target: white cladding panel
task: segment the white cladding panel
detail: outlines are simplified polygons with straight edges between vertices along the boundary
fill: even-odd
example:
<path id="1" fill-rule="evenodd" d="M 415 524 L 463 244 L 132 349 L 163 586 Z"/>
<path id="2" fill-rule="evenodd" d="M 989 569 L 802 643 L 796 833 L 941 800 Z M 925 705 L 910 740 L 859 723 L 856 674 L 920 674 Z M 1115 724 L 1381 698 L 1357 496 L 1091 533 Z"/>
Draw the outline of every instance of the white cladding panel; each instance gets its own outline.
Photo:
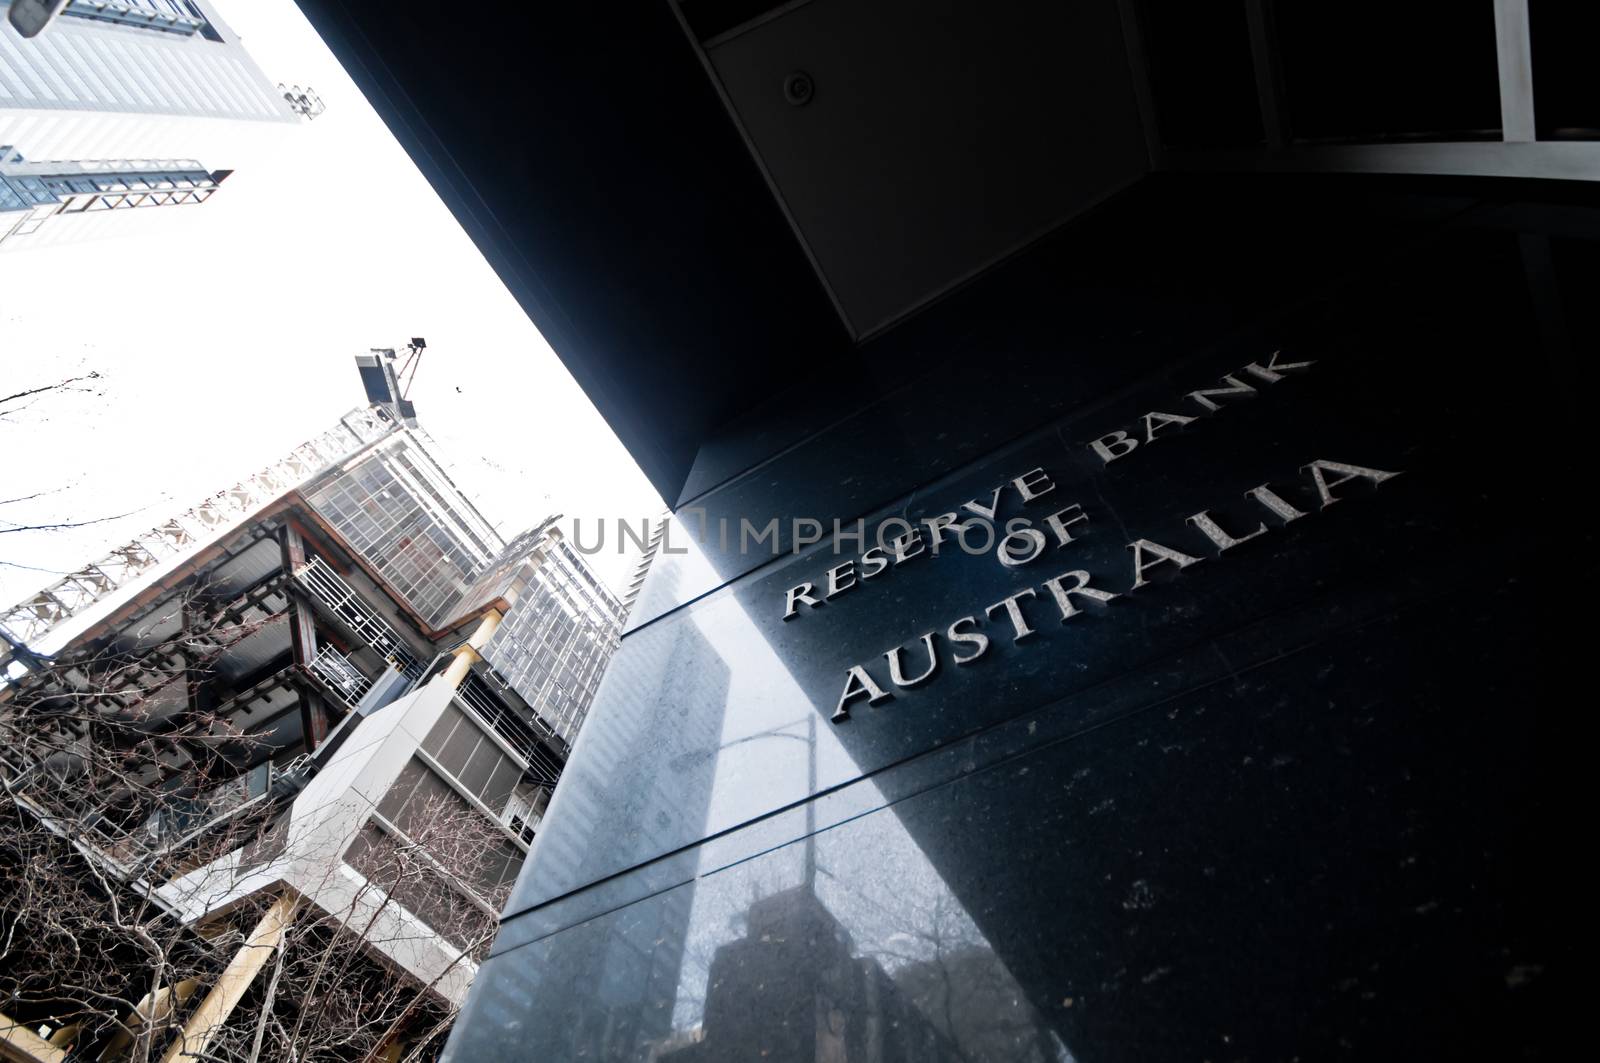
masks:
<path id="1" fill-rule="evenodd" d="M 292 121 L 294 117 L 286 102 L 236 41 L 214 41 L 199 35 L 185 36 L 60 17 L 47 31 L 32 39 L 22 39 L 8 23 L 0 20 L 0 108 L 201 116 L 247 121 Z"/>

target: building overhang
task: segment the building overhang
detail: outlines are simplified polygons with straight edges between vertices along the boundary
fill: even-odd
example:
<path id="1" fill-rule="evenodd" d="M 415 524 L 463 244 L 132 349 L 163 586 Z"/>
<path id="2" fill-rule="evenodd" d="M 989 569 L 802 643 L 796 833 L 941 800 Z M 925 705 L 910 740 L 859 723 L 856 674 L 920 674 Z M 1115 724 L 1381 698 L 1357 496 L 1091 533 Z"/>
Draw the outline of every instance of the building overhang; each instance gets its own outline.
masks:
<path id="1" fill-rule="evenodd" d="M 1569 116 L 1544 121 L 1534 108 L 1530 45 L 1542 33 L 1540 95 L 1555 116 L 1582 55 L 1558 55 L 1568 15 L 1540 10 L 1530 30 L 1526 3 L 1497 3 L 1495 18 L 1390 12 L 1381 30 L 1358 19 L 1254 1 L 1226 9 L 1123 0 L 1068 4 L 1007 0 L 981 5 L 903 0 L 665 0 L 512 6 L 459 22 L 420 0 L 300 0 L 318 30 L 669 504 L 683 503 L 708 483 L 693 466 L 704 443 L 761 400 L 781 391 L 879 390 L 882 339 L 914 316 L 1047 237 L 1069 240 L 1073 220 L 1120 203 L 1131 235 L 1159 254 L 1162 233 L 1139 227 L 1151 175 L 1293 171 L 1593 179 L 1600 174 L 1600 144 Z M 783 441 L 755 424 L 734 445 L 775 453 Z"/>

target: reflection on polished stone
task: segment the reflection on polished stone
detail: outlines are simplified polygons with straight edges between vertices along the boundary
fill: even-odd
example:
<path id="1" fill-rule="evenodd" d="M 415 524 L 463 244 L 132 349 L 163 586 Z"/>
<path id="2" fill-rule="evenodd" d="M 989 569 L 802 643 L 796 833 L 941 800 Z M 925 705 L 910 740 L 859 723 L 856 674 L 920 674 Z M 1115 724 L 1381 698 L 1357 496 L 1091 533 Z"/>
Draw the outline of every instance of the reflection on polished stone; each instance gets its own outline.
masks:
<path id="1" fill-rule="evenodd" d="M 874 524 L 992 503 L 1000 522 L 1028 511 L 1023 483 L 1053 485 L 1042 508 L 1083 514 L 1031 562 L 927 550 L 828 598 L 836 558 L 824 546 L 740 568 L 707 547 L 655 572 L 657 615 L 626 634 L 447 1053 L 455 1063 L 1046 1063 L 1208 1059 L 1536 1057 L 1562 999 L 1547 970 L 1579 948 L 1548 902 L 1580 831 L 1583 744 L 1557 741 L 1591 632 L 1565 619 L 1595 592 L 1587 526 L 1571 529 L 1570 500 L 1588 460 L 1553 409 L 1548 371 L 1476 372 L 1541 335 L 1533 306 L 1505 296 L 1527 282 L 1518 241 L 1471 223 L 1445 232 L 1399 275 L 1363 275 L 1303 315 L 1262 323 L 1152 371 L 1145 363 L 1041 431 L 966 433 L 952 416 L 923 427 L 988 441 L 986 452 L 929 459 L 898 497 L 857 510 L 856 467 L 898 452 L 862 449 L 868 434 L 799 441 L 736 493 L 780 513 L 788 474 L 808 464 L 812 491 L 851 473 L 837 506 Z M 858 698 L 836 723 L 841 686 L 859 664 L 890 697 Z M 989 646 L 963 664 L 946 633 L 963 616 Z M 1050 584 L 1114 592 L 1065 610 Z M 792 589 L 805 583 L 824 595 L 784 620 Z M 874 493 L 900 481 L 893 468 L 870 473 Z M 920 683 L 927 646 L 942 666 Z M 992 403 L 972 415 L 1002 420 L 1009 410 Z M 1262 389 L 1228 385 L 1242 371 Z"/>
<path id="2" fill-rule="evenodd" d="M 1067 1057 L 1063 1046 L 1039 1020 L 994 952 L 970 933 L 970 924 L 938 916 L 905 932 L 877 955 L 858 953 L 852 937 L 806 884 L 754 901 L 745 916 L 745 936 L 718 948 L 711 961 L 702 1024 L 681 1037 L 688 1044 L 656 1053 L 661 1063 L 733 1063 L 753 1058 L 782 1063 L 846 1063 L 852 1059 L 891 1063 L 954 1063 L 977 1059 L 1005 1059 L 1025 1063 L 1046 1063 Z"/>
<path id="3" fill-rule="evenodd" d="M 1364 622 L 1339 636 L 1152 703 L 1084 733 L 1021 725 L 1019 752 L 972 747 L 907 793 L 892 771 L 880 786 L 901 795 L 816 833 L 696 875 L 692 852 L 683 879 L 528 939 L 518 934 L 533 912 L 507 921 L 504 949 L 486 963 L 450 1047 L 454 1063 L 524 1063 L 788 1060 L 1132 1063 L 1171 1058 L 1313 1059 L 1342 1038 L 1352 1055 L 1463 1058 L 1474 1046 L 1510 1055 L 1539 1009 L 1543 946 L 1530 927 L 1506 917 L 1532 903 L 1547 878 L 1539 795 L 1492 782 L 1525 776 L 1535 762 L 1537 722 L 1531 715 L 1498 717 L 1492 707 L 1517 704 L 1544 639 L 1534 627 L 1505 632 L 1502 617 L 1533 607 L 1521 569 L 1494 595 L 1469 586 L 1450 598 Z M 1460 649 L 1494 635 L 1500 651 L 1469 671 L 1451 666 Z M 1369 688 L 1374 669 L 1396 677 L 1380 699 Z M 1462 1008 L 1477 1010 L 1480 1022 L 1461 1025 Z"/>
<path id="4" fill-rule="evenodd" d="M 1026 710 L 1076 699 L 1079 726 L 1095 724 L 1092 690 L 1140 668 L 1159 669 L 1179 655 L 1271 617 L 1326 616 L 1329 590 L 1377 583 L 1402 595 L 1497 551 L 1504 529 L 1481 514 L 1517 511 L 1523 496 L 1551 491 L 1552 468 L 1533 467 L 1494 434 L 1466 431 L 1482 398 L 1475 378 L 1453 376 L 1415 350 L 1453 351 L 1514 344 L 1521 323 L 1480 319 L 1463 312 L 1519 282 L 1520 262 L 1476 232 L 1460 239 L 1430 277 L 1433 294 L 1370 292 L 1334 326 L 1297 321 L 1281 326 L 1275 343 L 1226 344 L 1125 390 L 1116 403 L 1019 438 L 868 516 L 867 526 L 958 511 L 970 500 L 995 501 L 997 522 L 1078 506 L 1070 540 L 1015 568 L 953 549 L 928 550 L 784 621 L 786 592 L 803 582 L 822 587 L 828 569 L 861 553 L 848 545 L 842 558 L 824 544 L 770 561 L 753 573 L 629 633 L 603 682 L 535 852 L 506 910 L 514 915 L 1016 717 Z M 1256 381 L 1262 391 L 1204 397 L 1220 409 L 1188 426 L 1137 428 L 1150 411 L 1203 408 L 1187 395 L 1231 373 Z M 663 596 L 699 591 L 697 578 L 716 574 L 705 546 L 651 576 Z M 1526 419 L 1545 401 L 1540 377 L 1517 374 L 1497 385 L 1497 412 Z M 1080 614 L 1065 621 L 1047 582 L 1078 571 L 1115 600 L 1076 599 Z M 941 664 L 935 677 L 910 689 L 892 683 L 893 654 L 905 646 L 904 668 L 920 672 L 929 631 Z M 861 666 L 890 697 L 855 700 L 842 723 L 836 710 L 852 666 Z M 959 665 L 949 630 L 964 616 L 989 642 L 982 658 Z M 1227 653 L 1234 668 L 1280 652 L 1269 629 Z M 1108 464 L 1092 445 L 1120 430 L 1148 439 L 1134 452 Z M 1153 543 L 1199 561 L 1134 568 L 1136 543 Z M 1050 493 L 1031 505 L 1010 483 L 1037 468 L 1050 475 Z M 1343 473 L 1315 475 L 1320 461 L 1369 471 L 1325 492 Z M 1018 594 L 1027 635 L 997 605 Z M 1359 613 L 1355 591 L 1340 615 Z"/>
<path id="5" fill-rule="evenodd" d="M 485 990 L 474 997 L 470 1040 L 453 1050 L 458 1061 L 530 1058 L 519 1031 L 561 1029 L 560 1041 L 542 1043 L 537 1058 L 699 1063 L 771 1060 L 780 1063 L 1000 1063 L 1061 1063 L 1072 1057 L 896 817 L 883 813 L 839 831 L 826 831 L 697 882 L 691 882 L 490 960 Z"/>

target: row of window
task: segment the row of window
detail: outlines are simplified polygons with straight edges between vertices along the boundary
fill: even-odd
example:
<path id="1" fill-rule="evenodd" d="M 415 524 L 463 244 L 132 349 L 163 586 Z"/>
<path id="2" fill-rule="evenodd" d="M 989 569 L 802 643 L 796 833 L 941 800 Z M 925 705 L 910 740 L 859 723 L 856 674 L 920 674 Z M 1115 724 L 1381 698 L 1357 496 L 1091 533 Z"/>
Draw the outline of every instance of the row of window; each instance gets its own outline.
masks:
<path id="1" fill-rule="evenodd" d="M 615 640 L 615 632 L 580 612 L 583 603 L 574 599 L 569 573 L 561 572 L 563 561 L 559 556 L 547 560 L 488 647 L 485 656 L 558 735 L 571 742 L 591 703 Z"/>
<path id="2" fill-rule="evenodd" d="M 62 16 L 110 22 L 139 28 L 186 35 L 201 33 L 214 41 L 221 38 L 197 6 L 188 0 L 70 0 Z"/>
<path id="3" fill-rule="evenodd" d="M 314 495 L 313 503 L 419 614 L 438 620 L 488 559 L 487 547 L 452 518 L 454 511 L 404 450 L 393 448 L 370 459 Z"/>
<path id="4" fill-rule="evenodd" d="M 79 174 L 53 175 L 0 175 L 0 210 L 20 210 L 41 205 L 64 203 L 63 212 L 73 212 L 202 202 L 214 192 L 217 183 L 205 173 L 113 174 Z"/>

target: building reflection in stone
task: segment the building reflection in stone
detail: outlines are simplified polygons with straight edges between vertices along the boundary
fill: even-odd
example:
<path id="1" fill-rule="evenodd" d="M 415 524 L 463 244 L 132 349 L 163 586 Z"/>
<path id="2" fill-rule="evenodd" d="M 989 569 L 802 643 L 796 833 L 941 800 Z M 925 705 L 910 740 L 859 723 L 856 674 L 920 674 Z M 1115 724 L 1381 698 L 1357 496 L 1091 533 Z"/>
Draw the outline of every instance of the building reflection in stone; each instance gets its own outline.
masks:
<path id="1" fill-rule="evenodd" d="M 641 900 L 497 957 L 469 1021 L 496 1046 L 491 1059 L 601 1060 L 634 1063 L 716 1063 L 753 1060 L 816 1063 L 1065 1063 L 1073 1056 L 1028 1001 L 1024 991 L 889 807 Z M 539 1031 L 538 1047 L 520 1042 L 520 1030 Z"/>
<path id="2" fill-rule="evenodd" d="M 729 929 L 737 936 L 714 947 L 707 962 L 699 948 L 686 955 L 684 990 L 703 983 L 703 995 L 680 996 L 671 1040 L 648 1046 L 639 1058 L 664 1063 L 730 1063 L 751 1059 L 790 1063 L 969 1063 L 996 1061 L 1055 1063 L 1073 1058 L 1053 1032 L 1042 1022 L 1007 969 L 948 892 L 884 891 L 877 882 L 833 902 L 858 927 L 855 934 L 821 897 L 838 893 L 822 868 L 817 889 L 803 884 L 763 895 L 748 905 Z"/>
<path id="3" fill-rule="evenodd" d="M 819 773 L 836 779 L 860 775 L 818 706 L 809 700 L 737 602 L 730 597 L 691 612 L 669 638 L 640 638 L 623 667 L 608 674 L 552 811 L 532 859 L 531 885 L 594 882 L 612 872 L 619 849 L 676 866 L 678 884 L 494 957 L 463 1021 L 479 1032 L 474 1049 L 492 1059 L 603 1060 L 621 1063 L 716 1063 L 752 1060 L 804 1063 L 1061 1063 L 1072 1058 L 881 794 L 865 803 L 878 810 L 819 832 L 809 806 L 792 817 L 788 844 L 722 867 L 708 849 L 671 850 L 736 822 L 736 796 L 816 793 Z"/>

